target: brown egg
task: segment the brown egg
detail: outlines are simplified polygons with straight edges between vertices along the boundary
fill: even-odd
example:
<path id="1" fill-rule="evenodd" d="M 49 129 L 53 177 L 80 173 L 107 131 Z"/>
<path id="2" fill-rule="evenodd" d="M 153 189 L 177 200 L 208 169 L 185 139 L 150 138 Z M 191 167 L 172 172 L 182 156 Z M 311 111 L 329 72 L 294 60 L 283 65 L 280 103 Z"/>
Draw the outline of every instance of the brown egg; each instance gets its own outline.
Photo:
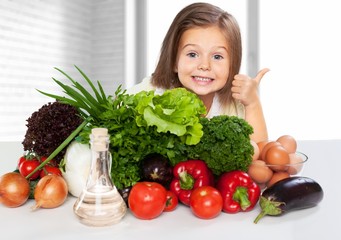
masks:
<path id="1" fill-rule="evenodd" d="M 259 149 L 259 154 L 260 152 L 259 156 L 259 159 L 261 159 L 261 154 L 265 146 L 269 141 L 260 141 L 262 142 L 258 142 L 257 145 Z"/>
<path id="2" fill-rule="evenodd" d="M 295 175 L 299 173 L 302 170 L 303 166 L 303 160 L 301 156 L 295 153 L 290 153 L 292 154 L 289 154 L 290 161 L 290 165 L 287 171 L 291 175 Z"/>
<path id="3" fill-rule="evenodd" d="M 295 139 L 295 138 L 289 135 L 282 135 L 284 136 L 280 136 L 276 141 L 280 143 L 288 152 L 289 153 L 295 153 L 297 148 L 297 143 Z"/>
<path id="4" fill-rule="evenodd" d="M 290 177 L 289 173 L 285 171 L 281 171 L 283 172 L 274 172 L 273 176 L 272 177 L 268 183 L 267 182 L 267 187 L 269 187 L 273 185 L 275 183 L 283 179 Z"/>
<path id="5" fill-rule="evenodd" d="M 279 145 L 274 145 L 267 150 L 265 157 L 265 162 L 270 165 L 270 168 L 275 171 L 284 171 L 288 169 L 288 165 L 290 162 L 289 154 L 285 148 Z"/>
<path id="6" fill-rule="evenodd" d="M 273 146 L 279 146 L 280 144 L 279 142 L 275 141 L 269 141 L 263 148 L 261 153 L 260 155 L 260 159 L 265 160 L 265 158 L 267 150 Z"/>
<path id="7" fill-rule="evenodd" d="M 250 140 L 251 144 L 252 145 L 254 149 L 254 153 L 252 159 L 252 160 L 256 160 L 259 159 L 259 155 L 260 153 L 259 148 L 256 142 L 252 140 Z"/>
<path id="8" fill-rule="evenodd" d="M 248 173 L 251 178 L 258 184 L 260 184 L 268 182 L 271 178 L 273 174 L 273 172 L 266 164 L 263 160 L 253 160 L 248 170 Z"/>
<path id="9" fill-rule="evenodd" d="M 259 149 L 259 153 L 260 153 L 264 150 L 263 149 L 265 146 L 269 141 L 260 141 L 262 142 L 258 142 L 257 145 Z"/>

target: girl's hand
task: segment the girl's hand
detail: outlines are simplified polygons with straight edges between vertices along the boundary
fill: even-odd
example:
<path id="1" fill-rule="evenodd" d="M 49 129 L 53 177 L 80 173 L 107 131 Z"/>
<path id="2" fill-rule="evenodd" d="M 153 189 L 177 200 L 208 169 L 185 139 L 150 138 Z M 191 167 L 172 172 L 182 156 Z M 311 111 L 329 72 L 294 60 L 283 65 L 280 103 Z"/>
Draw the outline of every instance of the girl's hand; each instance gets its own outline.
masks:
<path id="1" fill-rule="evenodd" d="M 241 74 L 237 74 L 232 82 L 232 87 L 231 89 L 232 93 L 232 97 L 236 100 L 240 101 L 244 106 L 247 106 L 253 103 L 258 103 L 259 101 L 259 92 L 258 90 L 260 82 L 262 78 L 269 70 L 270 69 L 266 68 L 261 70 L 257 73 L 257 76 L 253 79 L 246 75 Z"/>

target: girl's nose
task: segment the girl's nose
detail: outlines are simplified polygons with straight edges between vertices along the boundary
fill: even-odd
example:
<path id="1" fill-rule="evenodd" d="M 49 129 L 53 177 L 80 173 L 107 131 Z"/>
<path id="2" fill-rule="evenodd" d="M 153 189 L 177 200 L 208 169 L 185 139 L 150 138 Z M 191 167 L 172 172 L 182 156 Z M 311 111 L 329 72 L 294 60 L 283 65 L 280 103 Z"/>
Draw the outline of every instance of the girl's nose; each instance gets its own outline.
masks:
<path id="1" fill-rule="evenodd" d="M 208 60 L 202 60 L 198 67 L 199 70 L 205 71 L 209 71 L 210 69 L 210 64 Z"/>
<path id="2" fill-rule="evenodd" d="M 210 68 L 209 64 L 205 63 L 206 64 L 203 63 L 201 64 L 200 64 L 198 68 L 199 70 L 208 71 L 210 70 Z"/>

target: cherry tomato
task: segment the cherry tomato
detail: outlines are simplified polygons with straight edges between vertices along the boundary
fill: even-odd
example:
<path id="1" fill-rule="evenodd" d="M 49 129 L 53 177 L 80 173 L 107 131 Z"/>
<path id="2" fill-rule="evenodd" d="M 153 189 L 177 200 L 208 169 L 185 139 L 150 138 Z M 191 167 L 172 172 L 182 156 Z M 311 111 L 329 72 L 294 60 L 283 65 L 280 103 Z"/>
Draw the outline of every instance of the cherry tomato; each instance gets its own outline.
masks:
<path id="1" fill-rule="evenodd" d="M 62 174 L 61 170 L 57 167 L 52 166 L 48 165 L 45 165 L 41 171 L 40 174 L 40 178 L 42 178 L 47 175 L 50 174 L 55 174 L 61 176 L 62 176 Z"/>
<path id="2" fill-rule="evenodd" d="M 167 199 L 167 190 L 161 184 L 154 182 L 150 182 L 144 181 L 146 182 L 139 182 L 132 186 L 128 199 L 128 203 L 130 211 L 132 212 L 135 217 L 146 220 L 152 219 L 158 217 L 163 211 L 165 207 Z"/>
<path id="3" fill-rule="evenodd" d="M 27 158 L 25 156 L 21 156 L 23 157 L 20 157 L 18 161 L 17 167 L 19 170 L 19 168 L 22 162 L 23 163 L 25 161 L 27 161 Z"/>
<path id="4" fill-rule="evenodd" d="M 178 203 L 178 199 L 174 192 L 171 191 L 167 191 L 167 196 L 166 196 L 167 198 L 166 205 L 163 211 L 165 212 L 169 212 L 175 210 L 176 206 L 177 208 Z"/>
<path id="5" fill-rule="evenodd" d="M 40 163 L 37 159 L 33 159 L 31 160 L 27 159 L 27 160 L 22 162 L 19 167 L 19 172 L 25 177 L 27 176 L 35 169 L 40 165 Z M 32 180 L 37 179 L 40 175 L 40 171 L 42 170 L 37 170 L 30 178 L 30 180 Z"/>
<path id="6" fill-rule="evenodd" d="M 223 205 L 223 199 L 219 191 L 215 188 L 211 186 L 202 186 L 193 190 L 191 194 L 190 201 L 190 208 L 195 216 L 196 216 L 203 219 L 211 219 L 216 217 L 221 213 Z"/>
<path id="7" fill-rule="evenodd" d="M 51 166 L 58 167 L 58 163 L 54 160 L 56 159 L 51 159 L 47 164 Z M 42 162 L 46 161 L 47 157 L 46 156 L 42 156 L 41 158 L 40 156 L 40 161 Z"/>

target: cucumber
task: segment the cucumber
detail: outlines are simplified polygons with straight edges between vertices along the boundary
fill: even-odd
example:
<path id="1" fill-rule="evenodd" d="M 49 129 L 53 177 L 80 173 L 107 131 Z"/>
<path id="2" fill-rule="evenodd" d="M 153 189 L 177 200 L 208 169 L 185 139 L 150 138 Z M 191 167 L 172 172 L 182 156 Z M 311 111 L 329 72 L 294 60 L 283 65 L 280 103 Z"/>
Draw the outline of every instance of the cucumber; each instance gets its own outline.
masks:
<path id="1" fill-rule="evenodd" d="M 316 181 L 312 179 L 307 177 L 296 176 L 294 177 L 290 177 L 279 181 L 263 191 L 259 203 L 261 208 L 261 212 L 254 221 L 255 224 L 262 218 L 267 215 L 276 216 L 281 215 L 287 212 L 316 206 L 323 198 L 324 193 L 322 187 Z"/>

